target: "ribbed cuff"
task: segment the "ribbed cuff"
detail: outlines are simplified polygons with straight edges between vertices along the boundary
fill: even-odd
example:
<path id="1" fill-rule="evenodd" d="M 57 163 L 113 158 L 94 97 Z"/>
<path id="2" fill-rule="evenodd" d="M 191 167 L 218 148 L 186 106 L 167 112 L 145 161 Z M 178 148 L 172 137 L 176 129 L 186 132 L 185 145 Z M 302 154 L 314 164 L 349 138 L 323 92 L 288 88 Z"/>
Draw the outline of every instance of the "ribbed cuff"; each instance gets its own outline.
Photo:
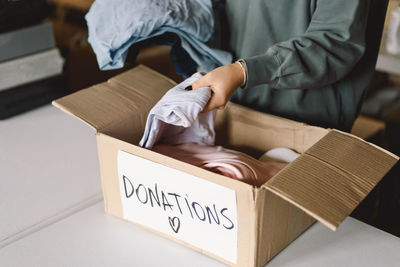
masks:
<path id="1" fill-rule="evenodd" d="M 246 83 L 243 89 L 250 88 L 262 84 L 269 84 L 272 88 L 278 81 L 281 63 L 276 52 L 271 49 L 269 49 L 266 54 L 261 55 L 242 59 L 246 66 L 247 71 L 246 74 Z"/>

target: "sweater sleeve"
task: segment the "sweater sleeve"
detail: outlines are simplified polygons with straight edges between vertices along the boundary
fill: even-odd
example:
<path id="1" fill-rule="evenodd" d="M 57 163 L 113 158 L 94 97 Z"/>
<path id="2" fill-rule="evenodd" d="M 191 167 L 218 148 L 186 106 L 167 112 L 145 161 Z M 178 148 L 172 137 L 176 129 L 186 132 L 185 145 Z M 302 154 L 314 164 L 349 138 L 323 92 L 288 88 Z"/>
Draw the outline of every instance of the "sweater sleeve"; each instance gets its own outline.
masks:
<path id="1" fill-rule="evenodd" d="M 319 88 L 338 81 L 348 74 L 365 52 L 365 32 L 370 0 L 318 0 L 308 28 L 304 34 L 273 45 L 267 49 L 266 53 L 244 59 L 247 69 L 247 83 L 244 89 L 261 84 L 267 84 L 272 88 L 279 89 L 310 88 Z"/>

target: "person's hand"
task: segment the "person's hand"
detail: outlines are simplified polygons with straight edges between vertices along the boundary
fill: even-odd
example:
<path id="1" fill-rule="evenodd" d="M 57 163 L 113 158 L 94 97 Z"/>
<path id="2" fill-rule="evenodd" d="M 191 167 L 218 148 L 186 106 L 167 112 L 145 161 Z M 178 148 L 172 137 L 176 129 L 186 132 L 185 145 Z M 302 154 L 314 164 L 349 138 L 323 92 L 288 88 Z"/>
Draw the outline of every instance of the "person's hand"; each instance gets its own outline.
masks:
<path id="1" fill-rule="evenodd" d="M 223 109 L 236 89 L 242 85 L 244 80 L 244 74 L 242 69 L 237 63 L 233 63 L 225 66 L 219 67 L 208 73 L 204 76 L 192 84 L 192 89 L 194 90 L 199 88 L 209 86 L 212 91 L 212 95 L 208 103 L 202 112 L 206 112 L 212 110 L 216 108 Z"/>

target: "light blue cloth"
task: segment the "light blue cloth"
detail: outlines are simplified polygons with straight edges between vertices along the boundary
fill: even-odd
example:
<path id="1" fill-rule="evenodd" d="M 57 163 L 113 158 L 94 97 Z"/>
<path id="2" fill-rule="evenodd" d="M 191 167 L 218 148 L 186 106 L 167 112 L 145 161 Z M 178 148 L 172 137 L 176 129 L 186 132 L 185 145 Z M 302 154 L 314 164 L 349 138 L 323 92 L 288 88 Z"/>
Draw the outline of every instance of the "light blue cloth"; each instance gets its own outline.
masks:
<path id="1" fill-rule="evenodd" d="M 89 41 L 96 55 L 99 66 L 102 70 L 114 69 L 123 67 L 130 46 L 135 43 L 161 34 L 168 31 L 175 33 L 180 37 L 182 47 L 198 65 L 198 71 L 209 71 L 219 66 L 228 64 L 232 62 L 232 55 L 225 51 L 210 47 L 206 44 L 213 34 L 214 28 L 214 20 L 211 0 L 96 0 L 85 17 L 87 22 L 89 33 Z"/>
<path id="2" fill-rule="evenodd" d="M 195 73 L 190 77 L 168 91 L 156 104 L 150 111 L 147 119 L 144 134 L 138 145 L 147 148 L 151 148 L 159 142 L 166 144 L 170 144 L 174 145 L 188 143 L 196 143 L 206 145 L 213 145 L 215 140 L 214 122 L 215 118 L 216 110 L 213 110 L 206 113 L 200 113 L 208 102 L 211 96 L 211 91 L 209 87 L 203 87 L 195 90 L 187 91 L 184 89 L 203 76 L 199 73 Z"/>

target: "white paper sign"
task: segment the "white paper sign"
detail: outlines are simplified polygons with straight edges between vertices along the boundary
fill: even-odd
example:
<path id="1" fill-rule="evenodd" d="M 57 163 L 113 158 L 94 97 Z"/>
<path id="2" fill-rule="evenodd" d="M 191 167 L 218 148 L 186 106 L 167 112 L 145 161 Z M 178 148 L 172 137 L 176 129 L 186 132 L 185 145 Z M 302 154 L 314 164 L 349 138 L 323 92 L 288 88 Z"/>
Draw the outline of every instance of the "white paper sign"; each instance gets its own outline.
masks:
<path id="1" fill-rule="evenodd" d="M 237 263 L 237 218 L 236 195 L 235 191 L 183 172 L 136 156 L 119 150 L 118 155 L 118 173 L 124 218 L 167 234 L 218 256 L 233 263 Z"/>

